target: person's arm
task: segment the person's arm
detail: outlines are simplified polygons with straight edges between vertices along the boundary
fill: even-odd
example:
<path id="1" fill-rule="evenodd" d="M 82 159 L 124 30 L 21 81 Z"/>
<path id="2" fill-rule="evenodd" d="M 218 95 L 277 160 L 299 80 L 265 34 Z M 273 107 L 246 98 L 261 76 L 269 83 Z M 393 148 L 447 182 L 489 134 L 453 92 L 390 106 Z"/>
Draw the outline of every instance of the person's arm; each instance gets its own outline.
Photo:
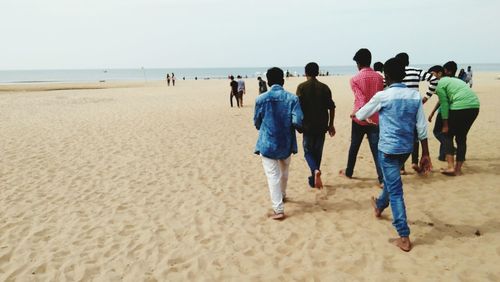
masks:
<path id="1" fill-rule="evenodd" d="M 427 123 L 425 119 L 425 115 L 423 109 L 423 105 L 419 103 L 419 107 L 417 113 L 416 120 L 417 118 L 416 126 L 418 137 L 421 143 L 422 147 L 422 154 L 420 163 L 420 167 L 419 171 L 425 174 L 431 171 L 432 167 L 431 159 L 430 159 L 428 146 L 427 133 Z"/>
<path id="2" fill-rule="evenodd" d="M 332 98 L 332 94 L 331 91 L 327 85 L 326 87 L 326 91 L 327 95 L 326 96 L 327 100 L 326 102 L 328 106 L 329 115 L 328 132 L 331 137 L 332 137 L 336 134 L 335 125 L 334 127 L 335 110 L 336 106 Z"/>
<path id="3" fill-rule="evenodd" d="M 302 133 L 303 111 L 302 113 L 302 111 L 299 100 L 297 97 L 292 104 L 292 123 L 295 129 L 300 133 Z"/>
<path id="4" fill-rule="evenodd" d="M 379 93 L 372 97 L 368 103 L 366 104 L 360 109 L 355 113 L 355 117 L 360 120 L 365 120 L 377 112 L 381 109 L 381 104 L 380 95 L 378 95 L 382 92 L 379 92 Z"/>
<path id="5" fill-rule="evenodd" d="M 438 101 L 432 111 L 428 118 L 428 121 L 431 122 L 432 122 L 432 119 L 435 113 L 440 106 L 440 105 L 439 101 Z"/>
<path id="6" fill-rule="evenodd" d="M 363 93 L 361 90 L 361 89 L 357 83 L 352 79 L 351 78 L 350 83 L 351 89 L 353 93 L 355 101 L 357 101 L 355 100 L 362 101 L 363 104 L 365 104 L 368 102 L 365 95 L 363 95 Z M 354 115 L 358 109 L 354 108 L 353 109 L 352 115 Z M 355 103 L 357 102 L 353 102 Z"/>
<path id="7" fill-rule="evenodd" d="M 423 98 L 422 101 L 425 104 L 428 99 L 432 97 L 433 94 L 435 94 L 438 81 L 438 80 L 432 73 L 428 72 L 423 72 L 423 70 L 420 74 L 420 81 L 428 81 L 429 83 L 428 90 L 426 93 L 426 97 Z"/>
<path id="8" fill-rule="evenodd" d="M 258 101 L 255 103 L 254 118 L 254 124 L 257 130 L 261 130 L 260 129 L 262 123 L 263 115 L 261 105 Z"/>
<path id="9" fill-rule="evenodd" d="M 436 92 L 439 98 L 440 108 L 441 117 L 443 122 L 442 130 L 443 134 L 448 132 L 448 126 L 449 106 L 450 108 L 449 102 L 446 91 L 444 89 L 444 83 L 440 82 L 437 87 Z"/>

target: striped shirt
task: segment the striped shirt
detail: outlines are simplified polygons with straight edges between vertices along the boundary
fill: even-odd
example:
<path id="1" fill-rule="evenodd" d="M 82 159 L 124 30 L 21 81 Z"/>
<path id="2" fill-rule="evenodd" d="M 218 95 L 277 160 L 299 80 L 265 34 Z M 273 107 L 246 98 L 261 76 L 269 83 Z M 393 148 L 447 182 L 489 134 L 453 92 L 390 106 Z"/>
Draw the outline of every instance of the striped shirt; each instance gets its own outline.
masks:
<path id="1" fill-rule="evenodd" d="M 429 83 L 428 90 L 426 94 L 429 98 L 435 93 L 437 84 L 438 83 L 438 79 L 432 75 L 432 73 L 427 72 L 422 70 L 422 69 L 411 67 L 406 66 L 405 69 L 406 75 L 402 82 L 404 84 L 409 88 L 414 89 L 418 91 L 419 87 L 419 82 L 424 81 L 428 81 Z"/>

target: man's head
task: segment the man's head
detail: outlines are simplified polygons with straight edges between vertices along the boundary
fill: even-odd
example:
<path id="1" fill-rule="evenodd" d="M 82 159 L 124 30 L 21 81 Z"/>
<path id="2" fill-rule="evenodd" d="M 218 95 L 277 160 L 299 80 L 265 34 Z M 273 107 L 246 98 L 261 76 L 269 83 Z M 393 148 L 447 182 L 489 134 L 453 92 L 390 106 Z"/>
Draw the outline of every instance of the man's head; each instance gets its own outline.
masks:
<path id="1" fill-rule="evenodd" d="M 261 82 L 262 78 L 260 76 L 257 78 L 259 82 L 260 80 Z"/>
<path id="2" fill-rule="evenodd" d="M 467 71 L 471 71 L 471 66 L 468 66 L 467 69 Z"/>
<path id="3" fill-rule="evenodd" d="M 383 72 L 383 66 L 384 66 L 382 62 L 378 62 L 374 63 L 373 67 L 375 71 Z"/>
<path id="4" fill-rule="evenodd" d="M 318 76 L 319 72 L 319 66 L 318 64 L 314 62 L 309 62 L 305 67 L 305 73 L 307 77 L 314 77 Z"/>
<path id="5" fill-rule="evenodd" d="M 283 86 L 284 84 L 284 72 L 280 68 L 274 67 L 269 69 L 268 68 L 266 75 L 268 81 L 268 85 L 271 86 L 275 84 L 277 84 Z"/>
<path id="6" fill-rule="evenodd" d="M 399 60 L 400 60 L 404 67 L 408 66 L 409 64 L 409 57 L 407 53 L 405 53 L 403 52 L 398 54 L 394 57 Z"/>
<path id="7" fill-rule="evenodd" d="M 230 80 L 234 80 L 234 76 L 232 74 L 230 77 Z"/>
<path id="8" fill-rule="evenodd" d="M 456 73 L 457 69 L 457 64 L 453 61 L 449 61 L 443 65 L 444 73 L 444 75 L 452 77 L 454 77 Z"/>
<path id="9" fill-rule="evenodd" d="M 432 75 L 439 79 L 443 76 L 444 72 L 444 71 L 443 67 L 439 65 L 436 65 L 429 68 L 428 72 L 434 74 Z"/>
<path id="10" fill-rule="evenodd" d="M 364 48 L 360 49 L 359 49 L 354 56 L 353 59 L 357 64 L 358 65 L 358 69 L 360 69 L 364 67 L 369 67 L 371 64 L 371 53 L 368 49 Z"/>
<path id="11" fill-rule="evenodd" d="M 242 78 L 240 74 L 239 76 L 238 74 L 237 79 L 241 79 Z"/>
<path id="12" fill-rule="evenodd" d="M 401 61 L 399 59 L 395 58 L 390 58 L 392 59 L 387 60 L 384 65 L 384 72 L 387 85 L 389 85 L 396 82 L 401 82 L 405 76 L 405 68 Z"/>

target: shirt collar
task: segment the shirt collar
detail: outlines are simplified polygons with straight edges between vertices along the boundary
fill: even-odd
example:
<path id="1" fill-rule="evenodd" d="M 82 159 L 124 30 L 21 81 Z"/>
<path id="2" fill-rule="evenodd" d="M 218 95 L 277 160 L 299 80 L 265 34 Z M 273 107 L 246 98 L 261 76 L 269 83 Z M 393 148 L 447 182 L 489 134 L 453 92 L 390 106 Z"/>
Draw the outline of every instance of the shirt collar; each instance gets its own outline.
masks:
<path id="1" fill-rule="evenodd" d="M 400 88 L 406 88 L 407 86 L 405 84 L 401 83 L 394 83 L 390 85 L 389 88 L 395 87 Z"/>
<path id="2" fill-rule="evenodd" d="M 368 67 L 364 67 L 358 71 L 362 72 L 367 71 L 372 71 L 372 68 L 367 66 Z"/>
<path id="3" fill-rule="evenodd" d="M 273 84 L 271 87 L 272 90 L 279 90 L 284 88 L 280 85 L 278 84 Z"/>

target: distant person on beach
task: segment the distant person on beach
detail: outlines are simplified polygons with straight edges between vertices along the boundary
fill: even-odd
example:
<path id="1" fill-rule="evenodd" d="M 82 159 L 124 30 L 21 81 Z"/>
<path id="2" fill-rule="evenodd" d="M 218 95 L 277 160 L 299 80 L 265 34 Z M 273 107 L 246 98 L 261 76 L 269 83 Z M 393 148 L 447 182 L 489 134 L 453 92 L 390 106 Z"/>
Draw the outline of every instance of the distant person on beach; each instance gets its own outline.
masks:
<path id="1" fill-rule="evenodd" d="M 319 73 L 319 67 L 317 63 L 311 62 L 305 66 L 306 81 L 298 85 L 296 93 L 299 99 L 301 108 L 304 114 L 303 129 L 303 140 L 304 156 L 311 172 L 311 176 L 308 177 L 308 183 L 311 188 L 323 188 L 321 177 L 321 169 L 320 169 L 325 138 L 325 134 L 327 131 L 332 138 L 335 134 L 334 120 L 335 112 L 335 104 L 332 99 L 332 94 L 330 88 L 316 79 Z"/>
<path id="2" fill-rule="evenodd" d="M 267 88 L 266 81 L 262 80 L 262 79 L 259 75 L 258 79 L 259 93 L 260 94 L 261 94 L 267 91 Z"/>
<path id="3" fill-rule="evenodd" d="M 236 99 L 237 99 L 238 107 L 243 107 L 243 95 L 246 94 L 245 83 L 241 76 L 239 74 L 237 77 L 238 79 L 237 84 L 238 82 L 238 87 Z"/>
<path id="4" fill-rule="evenodd" d="M 348 155 L 347 165 L 345 169 L 340 170 L 339 175 L 349 178 L 352 178 L 356 162 L 359 149 L 365 135 L 367 136 L 368 141 L 374 162 L 378 178 L 379 185 L 383 186 L 383 178 L 381 170 L 377 160 L 378 156 L 379 128 L 378 124 L 379 120 L 378 113 L 376 113 L 365 121 L 359 120 L 353 115 L 362 107 L 378 92 L 384 90 L 384 81 L 380 74 L 370 68 L 371 62 L 371 52 L 364 48 L 357 51 L 353 58 L 357 65 L 359 72 L 350 80 L 350 84 L 354 97 L 354 105 L 351 124 L 351 142 Z"/>
<path id="5" fill-rule="evenodd" d="M 229 77 L 231 81 L 230 84 L 231 91 L 230 92 L 230 104 L 232 108 L 233 106 L 233 97 L 236 97 L 237 106 L 239 107 L 239 102 L 237 98 L 238 87 L 238 83 L 234 80 L 234 76 L 232 75 Z"/>
<path id="6" fill-rule="evenodd" d="M 381 62 L 375 62 L 373 66 L 373 70 L 383 77 L 384 76 L 383 71 L 383 63 Z"/>
<path id="7" fill-rule="evenodd" d="M 466 82 L 467 80 L 467 75 L 464 69 L 462 69 L 464 68 L 460 69 L 458 76 L 459 80 L 460 78 L 461 80 Z"/>
<path id="8" fill-rule="evenodd" d="M 400 53 L 396 55 L 396 59 L 400 60 L 405 67 L 405 76 L 402 82 L 409 88 L 414 90 L 419 91 L 419 82 L 424 81 L 429 81 L 428 91 L 426 92 L 426 96 L 421 100 L 424 104 L 435 92 L 437 84 L 437 78 L 430 73 L 423 70 L 419 68 L 411 67 L 409 65 L 409 57 L 407 53 Z M 414 139 L 414 148 L 411 159 L 412 167 L 418 173 L 419 164 L 418 166 L 419 160 L 418 161 L 419 153 L 419 144 L 417 139 Z M 401 169 L 401 174 L 406 174 L 404 163 Z"/>
<path id="9" fill-rule="evenodd" d="M 470 88 L 472 88 L 473 82 L 473 73 L 470 65 L 469 67 L 468 65 L 466 74 L 466 78 L 465 82 L 469 84 Z"/>
<path id="10" fill-rule="evenodd" d="M 174 74 L 173 72 L 171 77 L 172 81 L 172 86 L 175 86 L 175 83 L 176 79 Z"/>
<path id="11" fill-rule="evenodd" d="M 440 111 L 440 105 L 439 101 L 438 101 L 429 116 L 427 121 L 431 122 L 435 113 L 437 113 L 433 130 L 433 134 L 440 144 L 439 151 L 438 160 L 445 161 L 445 135 L 442 131 L 442 119 Z M 439 65 L 435 65 L 427 71 L 430 72 L 439 80 L 443 75 L 444 71 L 443 67 Z"/>
<path id="12" fill-rule="evenodd" d="M 167 82 L 167 86 L 170 86 L 170 83 L 171 79 L 169 74 L 167 74 L 166 78 Z"/>
<path id="13" fill-rule="evenodd" d="M 266 74 L 270 90 L 263 94 L 258 96 L 255 103 L 254 120 L 255 127 L 259 130 L 259 134 L 255 150 L 255 153 L 261 156 L 263 166 L 268 182 L 268 186 L 274 213 L 270 217 L 271 219 L 280 220 L 285 218 L 284 209 L 284 202 L 286 199 L 286 193 L 289 167 L 291 159 L 291 154 L 297 153 L 297 144 L 295 130 L 302 127 L 303 115 L 298 97 L 283 89 L 284 81 L 284 72 L 280 69 L 275 67 L 268 70 Z"/>
<path id="14" fill-rule="evenodd" d="M 393 217 L 393 224 L 400 237 L 391 241 L 403 251 L 410 251 L 412 247 L 409 236 L 410 230 L 407 221 L 406 210 L 403 195 L 403 186 L 400 173 L 400 168 L 413 150 L 413 143 L 416 127 L 418 138 L 422 145 L 422 156 L 420 162 L 420 169 L 426 173 L 430 171 L 432 167 L 428 149 L 427 134 L 427 122 L 424 115 L 422 100 L 419 92 L 406 86 L 402 82 L 405 76 L 405 67 L 397 58 L 391 58 L 384 65 L 385 80 L 388 86 L 386 90 L 379 92 L 364 106 L 354 115 L 360 120 L 366 120 L 375 113 L 379 111 L 380 127 L 380 137 L 378 147 L 378 161 L 382 171 L 384 182 L 384 187 L 378 198 L 372 197 L 372 204 L 376 218 L 380 218 L 382 213 L 390 204 Z"/>
<path id="15" fill-rule="evenodd" d="M 442 121 L 443 122 L 442 131 L 445 135 L 445 140 L 446 160 L 448 164 L 448 168 L 440 170 L 443 174 L 451 176 L 462 175 L 462 166 L 465 160 L 467 145 L 467 135 L 471 127 L 479 113 L 480 103 L 478 97 L 466 83 L 458 78 L 454 77 L 457 70 L 457 63 L 450 61 L 443 66 L 445 77 L 440 78 L 436 91 L 439 98 Z M 456 142 L 456 164 L 454 159 L 455 152 L 453 142 L 454 138 Z"/>

